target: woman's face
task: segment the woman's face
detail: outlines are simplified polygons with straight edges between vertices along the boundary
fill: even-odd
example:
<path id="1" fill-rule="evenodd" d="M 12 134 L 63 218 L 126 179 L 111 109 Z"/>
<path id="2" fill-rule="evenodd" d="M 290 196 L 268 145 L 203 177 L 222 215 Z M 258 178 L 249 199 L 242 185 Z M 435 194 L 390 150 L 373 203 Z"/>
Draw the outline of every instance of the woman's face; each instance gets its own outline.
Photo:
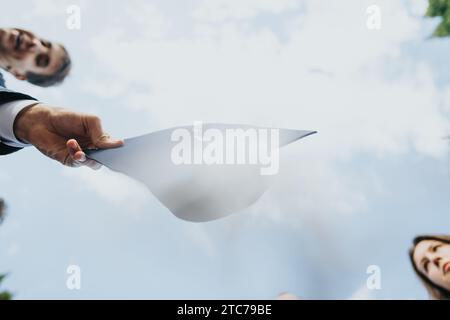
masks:
<path id="1" fill-rule="evenodd" d="M 442 288 L 446 289 L 450 291 L 450 244 L 434 240 L 421 240 L 415 247 L 413 255 L 413 259 L 416 266 L 419 271 L 435 284 Z"/>

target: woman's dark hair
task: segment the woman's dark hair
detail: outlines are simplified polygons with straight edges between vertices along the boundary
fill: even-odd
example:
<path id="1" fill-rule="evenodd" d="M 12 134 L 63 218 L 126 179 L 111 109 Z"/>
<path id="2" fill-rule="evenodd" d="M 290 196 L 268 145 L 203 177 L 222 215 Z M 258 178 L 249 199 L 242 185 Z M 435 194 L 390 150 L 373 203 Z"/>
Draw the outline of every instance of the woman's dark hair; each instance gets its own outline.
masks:
<path id="1" fill-rule="evenodd" d="M 413 254 L 414 256 L 414 251 L 418 243 L 425 240 L 429 240 L 442 242 L 450 245 L 450 236 L 440 235 L 421 235 L 414 238 L 413 243 L 413 247 L 409 251 L 409 255 L 413 268 L 415 272 L 421 280 L 424 285 L 432 298 L 439 300 L 450 300 L 450 291 L 446 289 L 441 287 L 433 282 L 425 275 L 418 269 L 414 261 Z"/>

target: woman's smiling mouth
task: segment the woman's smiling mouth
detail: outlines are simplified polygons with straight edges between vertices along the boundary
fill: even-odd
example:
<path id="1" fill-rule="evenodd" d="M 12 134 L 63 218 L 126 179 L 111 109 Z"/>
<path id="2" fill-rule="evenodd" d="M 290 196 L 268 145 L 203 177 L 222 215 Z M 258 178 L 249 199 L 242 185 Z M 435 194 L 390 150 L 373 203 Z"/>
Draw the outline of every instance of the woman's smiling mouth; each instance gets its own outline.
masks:
<path id="1" fill-rule="evenodd" d="M 448 262 L 444 264 L 442 268 L 444 275 L 446 275 L 450 270 L 450 262 Z"/>

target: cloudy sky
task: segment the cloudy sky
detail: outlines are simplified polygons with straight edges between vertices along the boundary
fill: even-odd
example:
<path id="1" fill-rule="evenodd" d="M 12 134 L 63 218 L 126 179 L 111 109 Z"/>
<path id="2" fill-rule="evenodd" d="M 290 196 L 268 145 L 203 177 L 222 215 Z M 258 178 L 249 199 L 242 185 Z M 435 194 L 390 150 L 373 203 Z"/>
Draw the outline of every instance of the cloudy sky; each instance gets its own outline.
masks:
<path id="1" fill-rule="evenodd" d="M 414 235 L 426 233 L 450 233 L 450 201 L 447 196 L 450 185 L 449 143 L 446 138 L 450 133 L 450 40 L 428 38 L 438 21 L 423 18 L 427 0 L 342 0 L 229 0 L 143 1 L 19 0 L 8 5 L 8 15 L 1 17 L 1 25 L 28 28 L 47 38 L 65 43 L 75 64 L 71 75 L 61 88 L 39 89 L 6 76 L 8 88 L 26 92 L 49 104 L 98 114 L 111 135 L 124 138 L 197 121 L 240 123 L 275 127 L 318 130 L 319 134 L 283 149 L 281 156 L 281 171 L 271 189 L 253 206 L 233 216 L 212 223 L 194 224 L 178 220 L 137 182 L 107 170 L 68 169 L 43 157 L 31 148 L 1 159 L 0 184 L 1 196 L 7 200 L 9 216 L 0 229 L 0 272 L 11 272 L 5 286 L 15 292 L 18 299 L 35 298 L 151 298 L 197 299 L 236 298 L 272 299 L 285 290 L 303 298 L 427 299 L 426 293 L 410 269 L 407 252 Z M 66 286 L 68 265 L 80 266 L 82 290 L 69 290 Z M 368 266 L 379 266 L 381 273 L 381 290 L 371 290 L 366 286 Z M 67 8 L 74 4 L 81 9 L 81 29 L 67 28 Z M 381 29 L 371 29 L 367 26 L 371 4 L 381 9 Z"/>

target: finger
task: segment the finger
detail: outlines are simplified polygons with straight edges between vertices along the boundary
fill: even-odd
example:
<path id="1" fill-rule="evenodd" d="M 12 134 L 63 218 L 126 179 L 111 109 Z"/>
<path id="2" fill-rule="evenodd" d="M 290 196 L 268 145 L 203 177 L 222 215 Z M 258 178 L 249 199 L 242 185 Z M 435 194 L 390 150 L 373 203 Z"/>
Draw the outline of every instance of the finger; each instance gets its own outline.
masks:
<path id="1" fill-rule="evenodd" d="M 81 148 L 78 142 L 74 139 L 71 139 L 67 141 L 66 145 L 68 153 L 68 157 L 65 158 L 64 164 L 69 166 L 76 167 L 83 165 L 84 165 L 87 160 L 85 154 Z"/>
<path id="2" fill-rule="evenodd" d="M 102 130 L 101 122 L 99 118 L 95 116 L 87 116 L 85 120 L 86 122 L 86 126 L 88 129 L 92 143 L 98 148 L 114 148 L 122 146 L 124 142 L 123 140 L 113 139 L 107 134 Z"/>
<path id="3" fill-rule="evenodd" d="M 50 132 L 46 138 L 48 142 L 44 143 L 45 147 L 35 146 L 38 150 L 46 156 L 59 162 L 67 166 L 74 166 L 74 161 L 73 156 L 77 151 L 81 150 L 78 144 L 75 140 L 68 141 L 64 138 L 56 134 L 51 133 Z"/>
<path id="4" fill-rule="evenodd" d="M 70 155 L 75 161 L 83 162 L 86 161 L 86 156 L 79 144 L 75 139 L 71 139 L 67 141 L 66 145 Z"/>
<path id="5" fill-rule="evenodd" d="M 94 140 L 94 143 L 96 147 L 105 149 L 108 148 L 114 148 L 121 147 L 124 143 L 124 141 L 119 139 L 112 139 L 108 134 L 104 133 L 99 137 L 98 136 L 97 140 Z"/>
<path id="6" fill-rule="evenodd" d="M 86 154 L 83 152 L 78 142 L 74 139 L 71 139 L 67 141 L 67 146 L 69 153 L 69 157 L 67 165 L 69 165 L 73 167 L 86 166 L 94 170 L 99 170 L 102 166 L 102 165 L 96 161 L 92 159 L 87 158 Z"/>

